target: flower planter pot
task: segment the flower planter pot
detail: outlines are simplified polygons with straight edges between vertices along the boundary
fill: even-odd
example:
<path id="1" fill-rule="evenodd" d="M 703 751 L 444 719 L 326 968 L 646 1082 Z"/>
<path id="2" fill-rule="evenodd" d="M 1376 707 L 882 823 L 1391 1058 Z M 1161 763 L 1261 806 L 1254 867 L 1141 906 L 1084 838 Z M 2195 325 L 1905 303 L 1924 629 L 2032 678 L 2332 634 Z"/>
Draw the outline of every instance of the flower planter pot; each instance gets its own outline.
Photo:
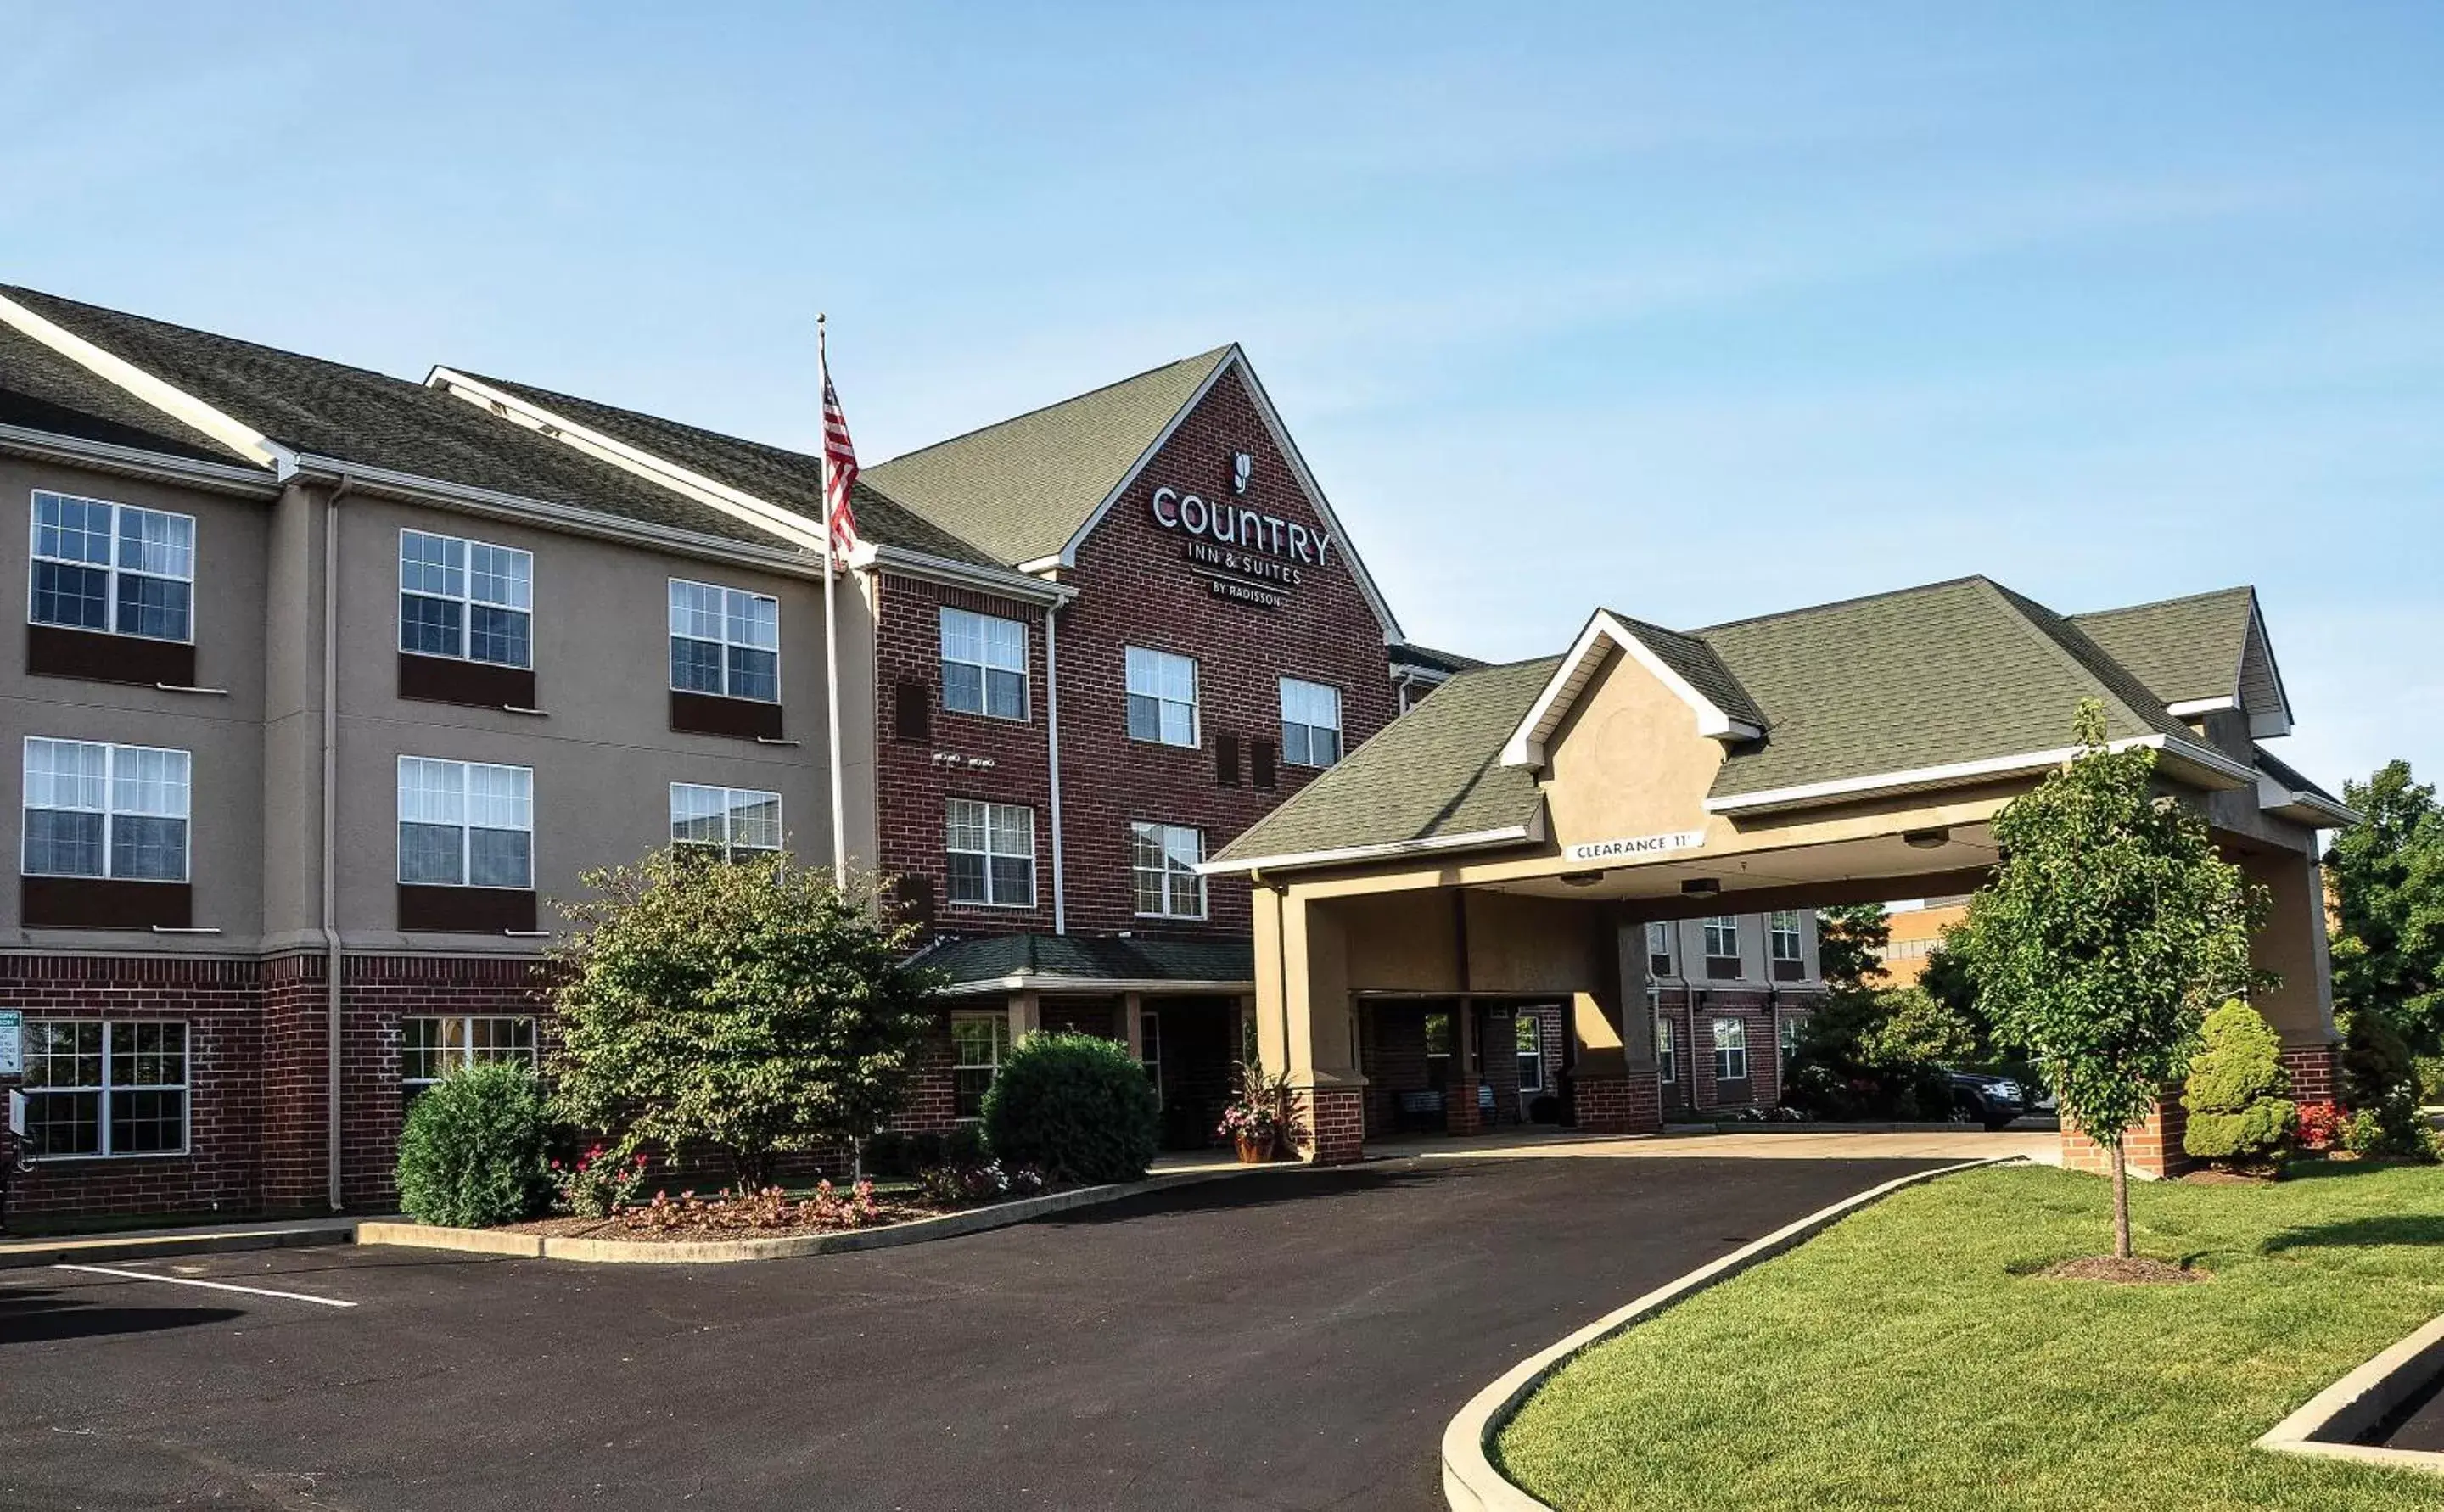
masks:
<path id="1" fill-rule="evenodd" d="M 1271 1134 L 1253 1134 L 1242 1133 L 1236 1136 L 1235 1143 L 1238 1161 L 1243 1164 L 1269 1163 L 1273 1158 L 1275 1140 Z"/>

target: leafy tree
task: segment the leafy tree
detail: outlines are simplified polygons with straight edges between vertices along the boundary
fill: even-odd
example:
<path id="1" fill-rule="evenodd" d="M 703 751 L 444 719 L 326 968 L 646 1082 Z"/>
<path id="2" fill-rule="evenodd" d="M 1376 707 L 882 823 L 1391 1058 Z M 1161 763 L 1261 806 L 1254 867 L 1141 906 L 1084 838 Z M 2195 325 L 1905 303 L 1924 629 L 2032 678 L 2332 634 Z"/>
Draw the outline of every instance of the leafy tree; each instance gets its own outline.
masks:
<path id="1" fill-rule="evenodd" d="M 2207 1016 L 2202 1028 L 2202 1046 L 2190 1064 L 2182 1103 L 2189 1114 L 2183 1145 L 2190 1155 L 2226 1165 L 2268 1167 L 2279 1157 L 2293 1122 L 2294 1104 L 2286 1098 L 2290 1085 L 2282 1064 L 2280 1038 L 2260 1013 L 2244 1002 L 2231 999 Z"/>
<path id="2" fill-rule="evenodd" d="M 1888 913 L 1881 902 L 1821 908 L 1817 913 L 1821 975 L 1830 992 L 1871 988 L 1889 978 L 1880 961 L 1890 939 Z"/>
<path id="3" fill-rule="evenodd" d="M 1999 812 L 1992 826 L 2002 856 L 1991 880 L 1974 894 L 1958 938 L 1987 1009 L 2005 1039 L 2032 1050 L 2056 1080 L 2065 1119 L 2110 1153 L 2116 1257 L 2132 1254 L 2124 1134 L 2189 1068 L 2206 1005 L 2236 994 L 2255 980 L 2249 962 L 2250 934 L 2265 905 L 2238 868 L 2217 855 L 2204 820 L 2193 805 L 2155 790 L 2155 753 L 2145 747 L 2108 750 L 2101 704 L 2083 702 L 2075 727 L 2080 754 Z"/>
<path id="4" fill-rule="evenodd" d="M 1948 1119 L 1954 1109 L 1949 1068 L 1971 1053 L 1974 1042 L 1968 1026 L 1934 997 L 1913 986 L 1876 991 L 1853 990 L 1833 994 L 1800 1024 L 1786 1079 L 1784 1101 L 1831 1119 Z"/>
<path id="5" fill-rule="evenodd" d="M 2444 810 L 2438 810 L 2434 784 L 2414 784 L 2409 763 L 2397 760 L 2377 770 L 2366 784 L 2345 783 L 2344 801 L 2365 818 L 2338 836 L 2326 860 L 2326 879 L 2339 904 L 2331 943 L 2335 997 L 2342 1010 L 2379 1012 L 2392 1019 L 2419 1050 L 2444 1050 Z"/>
<path id="6" fill-rule="evenodd" d="M 620 1133 L 622 1151 L 651 1141 L 676 1158 L 682 1146 L 708 1146 L 723 1154 L 744 1188 L 768 1186 L 778 1154 L 848 1143 L 871 1134 L 900 1104 L 930 1019 L 922 1001 L 935 976 L 905 962 L 915 928 L 890 922 L 872 877 L 837 890 L 828 876 L 772 856 L 731 862 L 675 845 L 636 865 L 589 873 L 583 880 L 599 896 L 565 908 L 583 928 L 553 950 L 562 1045 L 552 1063 L 555 1110 L 578 1125 Z"/>

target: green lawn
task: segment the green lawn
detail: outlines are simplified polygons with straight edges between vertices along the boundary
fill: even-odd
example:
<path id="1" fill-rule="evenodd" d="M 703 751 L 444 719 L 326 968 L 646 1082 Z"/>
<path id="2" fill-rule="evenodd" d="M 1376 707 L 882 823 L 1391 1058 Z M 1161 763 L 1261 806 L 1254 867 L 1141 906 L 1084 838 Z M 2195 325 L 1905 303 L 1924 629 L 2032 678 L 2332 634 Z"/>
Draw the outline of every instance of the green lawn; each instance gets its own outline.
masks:
<path id="1" fill-rule="evenodd" d="M 1497 1461 L 1510 1477 L 1556 1507 L 1792 1512 L 1860 1508 L 1978 1512 L 2240 1512 L 2244 1509 L 2367 1512 L 2444 1508 L 2444 1480 L 2253 1452 L 2249 1443 L 2338 1376 L 2444 1310 L 2444 1170 L 2333 1166 L 2268 1188 L 2138 1184 L 2133 1202 L 2139 1252 L 2213 1271 L 2207 1284 L 2132 1287 L 2036 1279 L 2027 1273 L 2051 1262 L 2109 1247 L 2107 1183 L 2042 1168 L 1980 1171 L 1905 1190 L 1787 1254 L 1582 1355 L 1530 1399 L 1499 1440 Z"/>

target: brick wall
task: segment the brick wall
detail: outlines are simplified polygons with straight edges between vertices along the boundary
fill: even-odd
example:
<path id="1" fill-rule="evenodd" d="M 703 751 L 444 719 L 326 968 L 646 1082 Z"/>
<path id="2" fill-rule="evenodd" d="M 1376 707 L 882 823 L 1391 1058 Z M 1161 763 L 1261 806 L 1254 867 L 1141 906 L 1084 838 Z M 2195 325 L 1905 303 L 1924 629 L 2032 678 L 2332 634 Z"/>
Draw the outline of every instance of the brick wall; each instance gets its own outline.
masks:
<path id="1" fill-rule="evenodd" d="M 2195 1165 L 2183 1149 L 2187 1115 L 2175 1095 L 2159 1101 L 2144 1122 L 2123 1134 L 2125 1162 L 2133 1174 L 2144 1177 L 2166 1177 L 2181 1175 Z M 2062 1163 L 2065 1169 L 2104 1174 L 2110 1171 L 2110 1152 L 2065 1123 L 2061 1134 Z"/>

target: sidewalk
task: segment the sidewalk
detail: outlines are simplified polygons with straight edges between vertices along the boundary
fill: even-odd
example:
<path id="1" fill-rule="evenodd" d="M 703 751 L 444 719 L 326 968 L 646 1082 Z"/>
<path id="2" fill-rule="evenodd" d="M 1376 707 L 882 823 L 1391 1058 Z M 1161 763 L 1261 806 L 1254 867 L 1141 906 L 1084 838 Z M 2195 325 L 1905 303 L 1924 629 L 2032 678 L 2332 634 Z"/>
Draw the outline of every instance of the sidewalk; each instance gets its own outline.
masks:
<path id="1" fill-rule="evenodd" d="M 352 1244 L 360 1215 L 292 1220 L 269 1220 L 183 1227 L 79 1235 L 23 1236 L 0 1233 L 0 1270 L 68 1263 L 94 1263 L 236 1251 Z"/>
<path id="2" fill-rule="evenodd" d="M 1852 1159 L 1968 1160 L 2013 1156 L 2043 1164 L 2059 1164 L 2059 1135 L 2051 1131 L 1987 1133 L 1973 1126 L 1892 1133 L 1789 1125 L 1773 1127 L 1775 1132 L 1730 1132 L 1701 1135 L 1614 1136 L 1580 1134 L 1539 1126 L 1465 1137 L 1430 1135 L 1368 1141 L 1371 1155 L 1451 1159 L 1557 1158 L 1755 1159 L 1777 1160 Z"/>

